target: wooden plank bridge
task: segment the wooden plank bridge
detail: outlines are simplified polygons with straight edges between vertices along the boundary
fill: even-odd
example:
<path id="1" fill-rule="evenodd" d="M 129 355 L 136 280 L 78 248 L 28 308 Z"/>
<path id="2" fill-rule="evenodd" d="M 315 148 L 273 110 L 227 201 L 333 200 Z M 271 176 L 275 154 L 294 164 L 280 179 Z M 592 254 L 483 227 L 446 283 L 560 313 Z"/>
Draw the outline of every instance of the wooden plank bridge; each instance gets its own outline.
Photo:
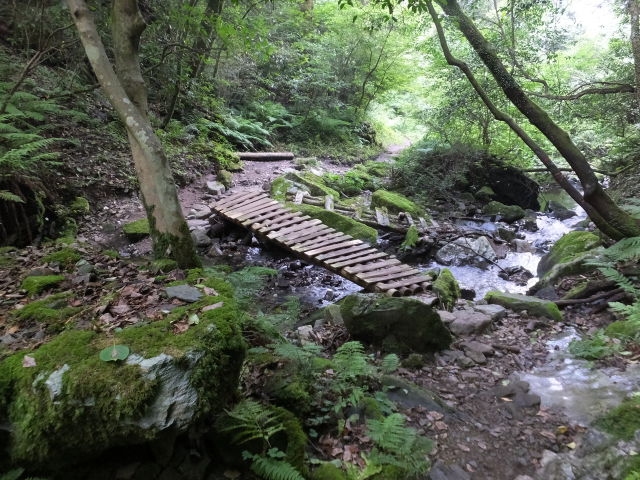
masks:
<path id="1" fill-rule="evenodd" d="M 393 296 L 404 296 L 423 292 L 431 287 L 430 277 L 412 267 L 402 263 L 396 258 L 373 247 L 367 243 L 345 234 L 325 225 L 321 221 L 285 207 L 261 191 L 245 191 L 227 195 L 210 205 L 212 210 L 233 223 L 249 229 L 258 237 L 276 244 L 309 261 L 340 275 L 370 291 L 383 292 Z"/>

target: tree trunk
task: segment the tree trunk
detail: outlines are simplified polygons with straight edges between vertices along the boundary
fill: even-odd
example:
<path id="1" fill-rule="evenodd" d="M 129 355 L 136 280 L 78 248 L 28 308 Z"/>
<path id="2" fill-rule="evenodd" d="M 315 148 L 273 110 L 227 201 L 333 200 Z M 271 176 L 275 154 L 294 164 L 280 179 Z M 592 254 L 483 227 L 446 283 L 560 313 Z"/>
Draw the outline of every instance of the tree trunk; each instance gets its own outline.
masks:
<path id="1" fill-rule="evenodd" d="M 215 24 L 220 16 L 224 6 L 224 0 L 208 0 L 202 23 L 202 27 L 203 33 L 197 37 L 196 41 L 193 47 L 195 54 L 191 63 L 191 82 L 195 81 L 203 69 L 205 62 L 211 51 L 214 42 L 217 36 Z"/>
<path id="2" fill-rule="evenodd" d="M 636 119 L 640 117 L 640 5 L 638 4 L 638 0 L 628 0 L 628 10 L 630 18 L 630 40 L 634 61 L 635 98 L 636 100 L 634 116 Z"/>
<path id="3" fill-rule="evenodd" d="M 640 236 L 640 223 L 617 205 L 604 191 L 586 158 L 573 142 L 567 132 L 557 125 L 541 107 L 531 100 L 505 67 L 494 50 L 474 24 L 462 11 L 456 0 L 448 0 L 440 5 L 447 15 L 456 19 L 455 24 L 492 74 L 497 83 L 511 102 L 554 146 L 569 164 L 580 180 L 584 191 L 583 198 L 601 217 L 599 228 L 605 227 L 607 235 L 615 239 L 633 236 Z"/>
<path id="4" fill-rule="evenodd" d="M 200 263 L 177 197 L 176 187 L 162 146 L 147 117 L 147 91 L 141 72 L 138 53 L 139 39 L 145 27 L 145 23 L 139 11 L 136 0 L 113 0 L 113 36 L 118 76 L 110 63 L 90 12 L 84 0 L 65 0 L 77 28 L 88 59 L 101 86 L 119 117 L 126 126 L 135 167 L 140 185 L 141 195 L 149 221 L 155 257 L 173 257 L 182 268 L 197 267 Z"/>

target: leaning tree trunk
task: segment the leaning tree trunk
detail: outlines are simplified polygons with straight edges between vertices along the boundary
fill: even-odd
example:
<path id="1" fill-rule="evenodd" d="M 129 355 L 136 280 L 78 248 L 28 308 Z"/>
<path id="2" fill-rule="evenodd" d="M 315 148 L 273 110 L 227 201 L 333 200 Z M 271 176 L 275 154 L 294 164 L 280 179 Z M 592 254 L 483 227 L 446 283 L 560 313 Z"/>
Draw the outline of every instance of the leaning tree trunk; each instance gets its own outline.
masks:
<path id="1" fill-rule="evenodd" d="M 630 18 L 630 40 L 634 62 L 634 71 L 635 89 L 634 93 L 636 102 L 634 110 L 634 118 L 637 119 L 640 117 L 640 5 L 638 4 L 638 0 L 628 0 L 628 4 L 627 6 Z"/>
<path id="2" fill-rule="evenodd" d="M 455 24 L 492 74 L 497 83 L 511 102 L 555 147 L 571 167 L 578 177 L 584 190 L 583 197 L 600 215 L 600 219 L 592 218 L 599 228 L 615 239 L 633 236 L 640 236 L 640 222 L 619 207 L 605 192 L 584 155 L 573 142 L 567 132 L 557 125 L 541 107 L 531 100 L 502 63 L 496 52 L 477 28 L 471 19 L 464 14 L 456 0 L 448 0 L 440 5 L 447 15 L 455 19 Z"/>
<path id="3" fill-rule="evenodd" d="M 141 73 L 138 52 L 139 38 L 145 27 L 145 23 L 139 11 L 136 0 L 115 0 L 113 5 L 114 43 L 119 77 L 115 72 L 108 58 L 90 12 L 84 0 L 65 0 L 75 23 L 89 61 L 102 88 L 119 117 L 126 127 L 143 202 L 149 221 L 155 256 L 174 258 L 182 268 L 198 266 L 199 260 L 178 200 L 176 188 L 164 150 L 147 117 L 147 92 Z"/>

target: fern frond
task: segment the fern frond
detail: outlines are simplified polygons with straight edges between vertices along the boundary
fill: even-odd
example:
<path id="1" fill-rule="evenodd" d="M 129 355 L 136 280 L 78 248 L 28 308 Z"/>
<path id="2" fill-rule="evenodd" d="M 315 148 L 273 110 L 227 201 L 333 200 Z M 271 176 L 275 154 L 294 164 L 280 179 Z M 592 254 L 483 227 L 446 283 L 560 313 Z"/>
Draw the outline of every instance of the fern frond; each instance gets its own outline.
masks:
<path id="1" fill-rule="evenodd" d="M 25 203 L 24 199 L 23 199 L 19 196 L 14 194 L 11 192 L 4 190 L 0 190 L 0 200 L 2 200 L 17 203 Z"/>
<path id="2" fill-rule="evenodd" d="M 250 400 L 244 400 L 236 405 L 233 410 L 226 412 L 228 418 L 224 419 L 219 429 L 223 432 L 237 432 L 232 438 L 232 442 L 236 444 L 242 444 L 257 439 L 261 439 L 267 442 L 271 437 L 285 428 L 281 421 L 280 417 L 277 413 L 256 401 Z"/>
<path id="3" fill-rule="evenodd" d="M 368 431 L 368 435 L 375 444 L 384 451 L 405 452 L 405 448 L 410 447 L 411 442 L 415 439 L 415 432 L 410 431 L 404 425 L 405 421 L 404 416 L 398 413 L 394 413 L 382 420 L 369 419 L 367 423 Z"/>
<path id="4" fill-rule="evenodd" d="M 368 358 L 364 352 L 364 348 L 360 342 L 354 341 L 344 343 L 338 348 L 334 357 L 334 362 L 336 366 L 338 377 L 342 379 L 353 379 L 362 376 L 369 375 L 372 371 L 371 367 L 368 362 Z"/>
<path id="5" fill-rule="evenodd" d="M 389 354 L 384 357 L 382 363 L 382 369 L 383 373 L 388 374 L 395 372 L 398 368 L 400 363 L 399 358 L 396 354 Z"/>
<path id="6" fill-rule="evenodd" d="M 640 291 L 629 278 L 624 275 L 614 268 L 608 267 L 603 267 L 599 269 L 602 274 L 609 280 L 615 283 L 626 292 L 632 295 L 636 298 L 640 298 Z"/>
<path id="7" fill-rule="evenodd" d="M 292 465 L 285 461 L 267 457 L 266 456 L 249 454 L 248 452 L 244 452 L 243 457 L 252 461 L 251 466 L 252 471 L 265 480 L 304 480 L 304 478 Z"/>

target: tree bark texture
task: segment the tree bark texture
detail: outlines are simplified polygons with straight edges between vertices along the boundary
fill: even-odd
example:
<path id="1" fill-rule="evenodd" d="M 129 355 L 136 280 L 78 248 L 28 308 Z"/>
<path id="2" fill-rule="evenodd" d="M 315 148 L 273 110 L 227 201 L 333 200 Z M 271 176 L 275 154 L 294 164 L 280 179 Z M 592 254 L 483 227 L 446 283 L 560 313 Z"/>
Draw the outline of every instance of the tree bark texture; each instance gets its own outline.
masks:
<path id="1" fill-rule="evenodd" d="M 630 18 L 630 40 L 634 62 L 635 97 L 636 101 L 635 109 L 636 113 L 635 118 L 640 117 L 640 6 L 638 0 L 628 0 L 628 10 Z"/>
<path id="2" fill-rule="evenodd" d="M 615 239 L 640 235 L 640 223 L 617 205 L 605 192 L 584 155 L 573 142 L 567 132 L 555 123 L 544 110 L 529 98 L 522 88 L 504 66 L 494 49 L 477 28 L 471 19 L 464 14 L 456 0 L 448 0 L 440 5 L 445 13 L 454 19 L 456 25 L 494 77 L 497 83 L 514 106 L 550 141 L 571 167 L 578 177 L 584 190 L 583 198 L 599 215 L 601 219 L 591 218 L 605 233 Z"/>
<path id="3" fill-rule="evenodd" d="M 173 258 L 183 268 L 198 266 L 199 260 L 178 200 L 175 184 L 164 150 L 147 117 L 147 91 L 141 72 L 138 49 L 140 36 L 146 25 L 139 11 L 136 0 L 113 0 L 113 37 L 118 75 L 114 71 L 107 55 L 91 14 L 84 0 L 65 0 L 77 28 L 88 59 L 102 88 L 119 117 L 126 127 L 142 198 L 149 221 L 155 256 Z"/>

